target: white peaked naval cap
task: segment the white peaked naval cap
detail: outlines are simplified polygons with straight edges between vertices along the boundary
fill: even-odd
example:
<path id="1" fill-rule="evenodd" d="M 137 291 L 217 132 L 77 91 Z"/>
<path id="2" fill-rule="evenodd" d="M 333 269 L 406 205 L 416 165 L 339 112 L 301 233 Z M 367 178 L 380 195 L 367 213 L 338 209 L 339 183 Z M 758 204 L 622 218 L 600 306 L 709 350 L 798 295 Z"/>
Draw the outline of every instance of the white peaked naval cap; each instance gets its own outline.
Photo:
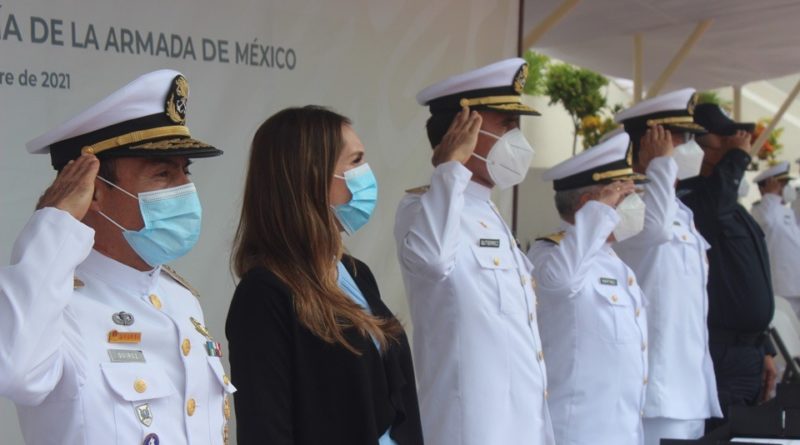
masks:
<path id="1" fill-rule="evenodd" d="M 633 180 L 638 183 L 646 182 L 646 177 L 634 172 L 632 168 L 632 159 L 630 138 L 627 133 L 620 133 L 595 146 L 589 148 L 575 156 L 556 165 L 543 173 L 542 179 L 546 181 L 553 181 L 553 186 L 556 191 L 568 190 L 593 185 L 609 183 L 618 180 Z"/>
<path id="2" fill-rule="evenodd" d="M 84 153 L 94 154 L 101 158 L 171 156 L 204 157 L 217 156 L 223 152 L 208 144 L 192 138 L 186 123 L 186 116 L 189 92 L 188 80 L 178 71 L 163 69 L 144 74 L 87 109 L 53 129 L 26 143 L 29 153 L 50 153 L 53 166 L 57 169 Z"/>

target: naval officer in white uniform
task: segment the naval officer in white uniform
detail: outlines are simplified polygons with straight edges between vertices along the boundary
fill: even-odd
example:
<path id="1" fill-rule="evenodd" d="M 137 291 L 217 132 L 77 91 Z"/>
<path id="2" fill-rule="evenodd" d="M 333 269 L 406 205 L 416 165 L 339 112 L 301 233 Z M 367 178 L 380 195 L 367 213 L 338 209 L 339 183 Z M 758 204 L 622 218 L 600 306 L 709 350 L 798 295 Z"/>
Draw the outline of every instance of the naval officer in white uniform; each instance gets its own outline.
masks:
<path id="1" fill-rule="evenodd" d="M 796 200 L 796 192 L 790 183 L 790 162 L 782 161 L 759 174 L 754 180 L 758 185 L 762 197 L 758 204 L 752 206 L 751 213 L 764 232 L 768 250 L 773 288 L 776 295 L 785 297 L 791 304 L 796 314 L 800 317 L 800 232 L 793 209 L 786 205 Z"/>
<path id="2" fill-rule="evenodd" d="M 519 129 L 520 115 L 539 115 L 520 101 L 528 67 L 523 59 L 515 58 L 498 62 L 435 84 L 418 93 L 418 103 L 428 106 L 432 114 L 426 126 L 432 147 L 434 169 L 430 186 L 410 191 L 400 203 L 396 216 L 395 237 L 414 327 L 413 349 L 424 438 L 428 445 L 462 445 L 553 444 L 553 438 L 547 406 L 547 381 L 535 312 L 536 296 L 530 274 L 532 266 L 518 248 L 514 237 L 490 198 L 492 188 L 507 189 L 524 180 L 534 152 Z"/>
<path id="3" fill-rule="evenodd" d="M 647 386 L 644 413 L 645 445 L 659 445 L 661 438 L 694 439 L 703 436 L 706 418 L 722 416 L 718 400 L 713 364 L 709 350 L 706 318 L 708 311 L 708 264 L 706 252 L 710 246 L 695 227 L 692 211 L 676 197 L 675 182 L 699 175 L 704 155 L 692 136 L 704 130 L 692 119 L 696 96 L 694 89 L 687 88 L 643 101 L 617 114 L 615 120 L 623 124 L 633 143 L 633 167 L 636 172 L 645 173 L 650 181 L 646 184 L 643 199 L 646 205 L 644 230 L 637 235 L 614 245 L 619 257 L 633 269 L 644 292 L 648 318 L 649 382 Z"/>
<path id="4" fill-rule="evenodd" d="M 226 444 L 230 393 L 234 391 L 220 363 L 221 348 L 204 326 L 203 314 L 193 289 L 164 264 L 189 252 L 200 234 L 201 210 L 198 195 L 188 176 L 189 158 L 221 155 L 221 151 L 191 137 L 185 123 L 189 84 L 180 73 L 168 69 L 145 74 L 57 128 L 27 143 L 31 153 L 48 153 L 60 176 L 42 197 L 35 212 L 15 243 L 10 265 L 0 273 L 0 394 L 15 401 L 25 442 L 29 445 L 94 444 Z"/>
<path id="5" fill-rule="evenodd" d="M 644 204 L 635 192 L 634 183 L 644 181 L 646 177 L 634 173 L 631 167 L 629 136 L 621 133 L 553 167 L 544 173 L 543 180 L 553 181 L 556 207 L 562 220 L 559 233 L 537 240 L 528 253 L 534 265 L 533 273 L 538 283 L 540 330 L 548 365 L 549 403 L 556 443 L 562 445 L 638 445 L 642 443 L 641 415 L 647 382 L 647 326 L 642 294 L 634 274 L 614 253 L 610 244 L 633 236 L 643 228 Z"/>

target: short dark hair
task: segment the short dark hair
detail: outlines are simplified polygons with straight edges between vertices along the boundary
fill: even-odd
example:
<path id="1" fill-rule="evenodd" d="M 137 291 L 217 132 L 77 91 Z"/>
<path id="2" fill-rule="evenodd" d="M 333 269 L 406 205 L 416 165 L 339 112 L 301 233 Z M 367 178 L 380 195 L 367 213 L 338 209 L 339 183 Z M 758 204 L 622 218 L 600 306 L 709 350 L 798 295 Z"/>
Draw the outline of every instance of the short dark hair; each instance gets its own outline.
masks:
<path id="1" fill-rule="evenodd" d="M 443 137 L 446 133 L 458 112 L 453 113 L 433 114 L 428 120 L 426 124 L 427 135 L 432 148 L 434 148 L 440 144 Z"/>
<path id="2" fill-rule="evenodd" d="M 116 172 L 117 163 L 115 158 L 108 158 L 100 161 L 100 165 L 98 175 L 99 176 L 109 181 L 109 182 L 116 183 L 118 179 Z"/>
<path id="3" fill-rule="evenodd" d="M 100 159 L 100 165 L 98 175 L 99 176 L 109 181 L 109 182 L 116 183 L 117 179 L 116 170 L 116 158 L 107 158 L 105 159 Z M 66 165 L 66 163 L 57 169 L 57 175 L 61 173 Z"/>

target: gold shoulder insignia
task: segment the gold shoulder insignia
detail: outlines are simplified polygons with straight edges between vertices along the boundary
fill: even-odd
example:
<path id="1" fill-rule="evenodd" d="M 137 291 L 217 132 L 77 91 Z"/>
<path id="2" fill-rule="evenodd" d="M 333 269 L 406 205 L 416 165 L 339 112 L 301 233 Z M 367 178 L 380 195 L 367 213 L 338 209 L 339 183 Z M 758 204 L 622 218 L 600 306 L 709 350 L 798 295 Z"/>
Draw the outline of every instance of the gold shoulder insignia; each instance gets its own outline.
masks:
<path id="1" fill-rule="evenodd" d="M 169 266 L 165 265 L 162 265 L 162 270 L 166 273 L 178 283 L 184 287 L 192 293 L 195 297 L 199 298 L 199 293 L 194 287 L 190 285 L 186 279 L 181 276 L 173 269 Z"/>
<path id="2" fill-rule="evenodd" d="M 76 277 L 74 277 L 73 280 L 73 290 L 76 290 L 84 287 L 86 285 L 81 280 Z"/>
<path id="3" fill-rule="evenodd" d="M 542 237 L 536 238 L 536 241 L 543 241 L 552 243 L 558 245 L 565 236 L 565 231 L 562 231 Z"/>
<path id="4" fill-rule="evenodd" d="M 406 193 L 413 194 L 421 195 L 428 191 L 430 187 L 429 185 L 423 185 L 425 186 L 421 186 L 405 190 Z"/>

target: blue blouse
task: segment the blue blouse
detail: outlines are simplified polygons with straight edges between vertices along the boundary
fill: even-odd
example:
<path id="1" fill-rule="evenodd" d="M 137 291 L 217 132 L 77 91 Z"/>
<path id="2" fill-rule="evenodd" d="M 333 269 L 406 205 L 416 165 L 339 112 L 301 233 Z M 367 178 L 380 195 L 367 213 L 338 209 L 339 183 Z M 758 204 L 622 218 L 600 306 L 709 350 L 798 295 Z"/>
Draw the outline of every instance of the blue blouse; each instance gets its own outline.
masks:
<path id="1" fill-rule="evenodd" d="M 337 265 L 338 271 L 338 284 L 341 290 L 364 309 L 368 313 L 373 314 L 366 299 L 356 284 L 354 280 L 346 269 L 340 260 Z M 379 439 L 378 445 L 398 445 L 390 436 L 390 427 Z M 373 341 L 377 349 L 380 351 L 380 345 L 373 337 Z"/>

